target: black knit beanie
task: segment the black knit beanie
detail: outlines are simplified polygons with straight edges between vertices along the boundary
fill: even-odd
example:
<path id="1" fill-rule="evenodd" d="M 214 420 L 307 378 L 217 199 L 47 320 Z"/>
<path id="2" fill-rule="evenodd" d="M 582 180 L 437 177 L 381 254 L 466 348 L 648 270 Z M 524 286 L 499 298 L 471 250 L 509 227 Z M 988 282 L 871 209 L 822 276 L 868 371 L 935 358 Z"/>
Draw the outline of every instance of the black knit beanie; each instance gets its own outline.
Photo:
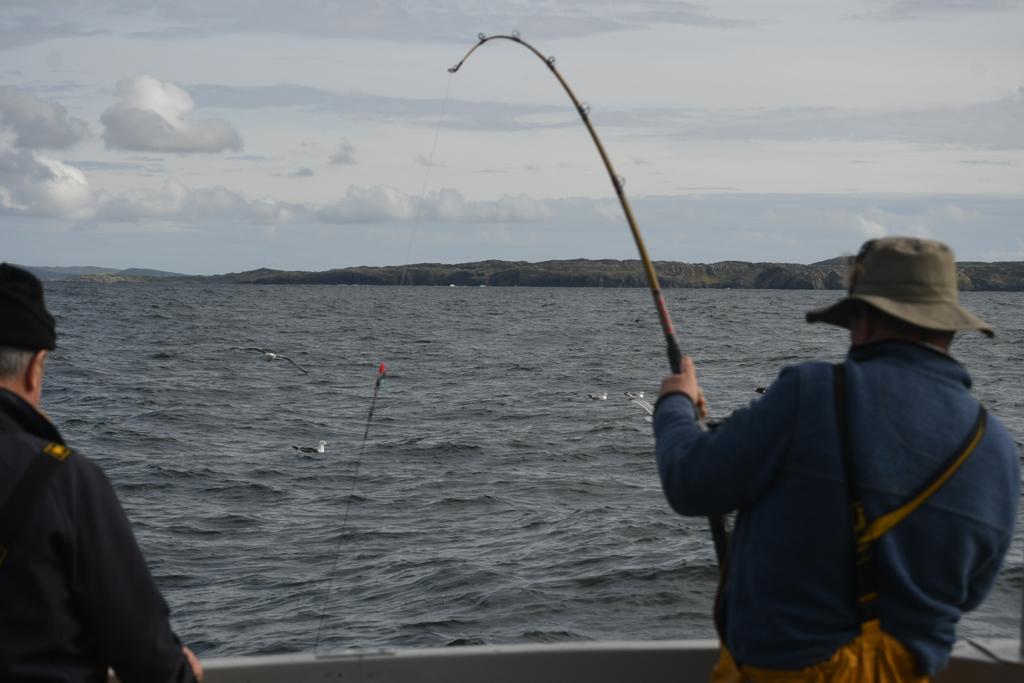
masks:
<path id="1" fill-rule="evenodd" d="M 44 349 L 53 350 L 56 346 L 55 320 L 46 309 L 41 282 L 30 272 L 6 263 L 0 263 L 0 346 L 19 348 L 34 351 Z"/>

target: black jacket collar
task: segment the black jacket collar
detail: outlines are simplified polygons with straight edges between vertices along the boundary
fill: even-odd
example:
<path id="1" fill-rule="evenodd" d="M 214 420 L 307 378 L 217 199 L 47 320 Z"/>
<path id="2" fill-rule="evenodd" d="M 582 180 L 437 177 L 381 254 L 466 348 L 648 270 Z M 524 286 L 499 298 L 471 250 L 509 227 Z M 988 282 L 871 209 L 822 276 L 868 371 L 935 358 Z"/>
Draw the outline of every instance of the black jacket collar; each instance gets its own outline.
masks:
<path id="1" fill-rule="evenodd" d="M 0 431 L 23 431 L 48 441 L 64 444 L 62 437 L 54 425 L 37 410 L 22 398 L 9 390 L 0 388 Z"/>

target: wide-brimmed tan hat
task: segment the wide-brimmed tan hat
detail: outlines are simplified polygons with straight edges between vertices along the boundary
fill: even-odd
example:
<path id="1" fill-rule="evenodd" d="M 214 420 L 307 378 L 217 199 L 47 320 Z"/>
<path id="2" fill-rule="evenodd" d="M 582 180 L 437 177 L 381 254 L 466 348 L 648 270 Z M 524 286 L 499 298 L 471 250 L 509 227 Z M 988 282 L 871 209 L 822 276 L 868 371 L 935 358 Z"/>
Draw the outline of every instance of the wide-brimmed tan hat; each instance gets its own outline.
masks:
<path id="1" fill-rule="evenodd" d="M 867 241 L 862 247 L 851 268 L 848 296 L 833 305 L 807 312 L 807 322 L 825 322 L 847 328 L 851 327 L 853 310 L 857 301 L 865 302 L 892 316 L 922 328 L 939 331 L 979 330 L 990 337 L 995 334 L 989 325 L 962 307 L 958 301 L 957 272 L 952 249 L 938 241 L 906 237 L 890 237 Z"/>

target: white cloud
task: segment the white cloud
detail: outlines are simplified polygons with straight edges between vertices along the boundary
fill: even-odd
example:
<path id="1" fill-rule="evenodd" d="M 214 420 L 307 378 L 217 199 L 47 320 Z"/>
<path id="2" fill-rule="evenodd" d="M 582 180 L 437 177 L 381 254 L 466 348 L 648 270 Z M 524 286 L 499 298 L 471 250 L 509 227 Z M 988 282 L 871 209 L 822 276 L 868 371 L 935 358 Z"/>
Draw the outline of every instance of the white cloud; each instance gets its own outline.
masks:
<path id="1" fill-rule="evenodd" d="M 387 245 L 409 237 L 401 226 L 418 226 L 415 260 L 454 263 L 491 259 L 535 261 L 566 258 L 636 258 L 623 217 L 606 223 L 594 219 L 598 206 L 618 210 L 611 202 L 582 198 L 540 201 L 553 214 L 550 220 L 524 222 L 472 220 L 500 217 L 499 202 L 466 202 L 456 193 L 429 195 L 424 206 L 466 218 L 465 222 L 428 222 L 415 216 L 416 199 L 386 188 L 351 188 L 339 203 L 321 208 L 266 199 L 252 199 L 224 187 L 193 189 L 172 181 L 159 189 L 116 194 L 94 193 L 70 231 L 63 221 L 0 221 L 0 233 L 23 226 L 19 238 L 2 244 L 10 252 L 48 254 L 70 266 L 98 249 L 94 231 L 117 232 L 123 267 L 144 266 L 184 272 L 221 272 L 262 267 L 317 270 L 355 265 L 400 265 L 403 258 Z M 1016 258 L 1021 244 L 1019 220 L 1024 204 L 1022 198 L 963 195 L 821 194 L 733 194 L 721 195 L 638 197 L 633 203 L 649 253 L 657 261 L 711 262 L 733 260 L 809 263 L 854 252 L 865 239 L 886 234 L 924 234 L 951 244 L 960 260 L 1002 260 Z M 26 181 L 14 185 L 21 208 L 12 208 L 10 183 L 0 182 L 0 211 L 27 213 Z M 152 236 L 170 233 L 189 249 L 179 255 Z M 9 180 L 12 153 L 0 156 L 0 177 Z M 57 211 L 42 212 L 44 194 L 36 188 L 36 215 L 57 216 Z M 972 217 L 964 222 L 962 212 L 945 210 L 956 205 Z M 46 179 L 50 169 L 29 163 Z M 271 249 L 261 237 L 271 238 L 280 233 Z M 310 243 L 335 246 L 310 251 Z M 34 162 L 32 153 L 19 153 Z"/>
<path id="2" fill-rule="evenodd" d="M 100 116 L 105 127 L 104 138 L 108 148 L 145 151 L 192 153 L 212 153 L 230 150 L 241 150 L 243 145 L 241 138 L 230 123 L 217 119 L 193 121 L 184 117 L 195 108 L 194 102 L 186 91 L 172 83 L 160 81 L 150 75 L 141 74 L 120 80 L 115 91 L 119 100 Z"/>
<path id="3" fill-rule="evenodd" d="M 355 159 L 355 148 L 347 139 L 343 139 L 339 144 L 337 151 L 329 157 L 329 162 L 333 165 L 353 165 L 357 163 Z"/>
<path id="4" fill-rule="evenodd" d="M 934 212 L 945 218 L 957 223 L 966 223 L 977 218 L 977 212 L 957 204 L 948 204 L 934 210 Z"/>
<path id="5" fill-rule="evenodd" d="M 159 189 L 134 189 L 115 194 L 104 191 L 92 191 L 82 170 L 59 161 L 39 156 L 28 150 L 0 151 L 0 210 L 40 216 L 118 222 L 151 220 L 203 224 L 210 221 L 276 224 L 312 219 L 331 224 L 398 222 L 417 220 L 427 222 L 523 223 L 548 221 L 556 215 L 549 203 L 521 195 L 485 201 L 469 201 L 457 190 L 446 188 L 428 194 L 420 200 L 387 186 L 360 187 L 351 185 L 339 201 L 325 206 L 291 203 L 268 198 L 252 199 L 222 186 L 191 188 L 176 180 L 168 180 Z"/>
<path id="6" fill-rule="evenodd" d="M 547 220 L 553 216 L 553 212 L 544 202 L 532 199 L 525 195 L 513 196 L 506 196 L 494 201 L 467 201 L 461 193 L 454 189 L 444 188 L 425 197 L 417 217 L 422 220 L 444 222 L 533 222 Z"/>
<path id="7" fill-rule="evenodd" d="M 15 133 L 14 146 L 24 148 L 35 149 L 44 148 L 65 149 L 89 137 L 88 125 L 78 118 L 69 117 L 66 108 L 57 102 L 40 99 L 31 93 L 11 87 L 0 87 L 0 127 L 8 128 Z"/>
<path id="8" fill-rule="evenodd" d="M 26 148 L 18 151 L 0 150 L 0 212 L 11 212 L 43 217 L 76 218 L 88 216 L 92 209 L 92 193 L 85 175 L 78 169 L 59 161 L 38 155 Z"/>
<path id="9" fill-rule="evenodd" d="M 103 192 L 98 199 L 98 206 L 95 216 L 98 220 L 121 221 L 133 221 L 147 219 L 163 218 L 176 214 L 181 208 L 188 189 L 179 182 L 168 181 L 158 190 L 131 190 L 115 196 Z"/>
<path id="10" fill-rule="evenodd" d="M 263 225 L 288 222 L 298 215 L 305 215 L 306 211 L 303 207 L 267 198 L 251 199 L 221 186 L 209 188 L 192 189 L 177 181 L 167 181 L 159 190 L 139 190 L 113 195 L 105 194 L 98 198 L 94 219 L 109 221 L 133 221 L 146 219 L 203 224 L 207 221 L 259 223 Z"/>
<path id="11" fill-rule="evenodd" d="M 328 223 L 351 223 L 401 221 L 411 218 L 414 214 L 414 202 L 410 197 L 392 188 L 381 186 L 365 188 L 350 185 L 344 198 L 333 204 L 320 209 L 317 214 L 319 219 Z"/>
<path id="12" fill-rule="evenodd" d="M 132 190 L 116 194 L 92 190 L 84 173 L 73 166 L 38 155 L 28 150 L 0 151 L 0 212 L 55 218 L 117 222 L 156 221 L 203 224 L 210 221 L 254 223 L 263 225 L 287 222 L 298 216 L 306 216 L 309 211 L 303 207 L 267 198 L 251 199 L 220 186 L 192 189 L 177 181 L 167 181 L 158 189 Z"/>
<path id="13" fill-rule="evenodd" d="M 186 194 L 179 213 L 180 217 L 195 221 L 200 221 L 212 218 L 223 220 L 269 224 L 280 223 L 290 221 L 295 213 L 304 213 L 303 207 L 267 198 L 251 200 L 239 194 L 219 186 L 212 188 L 206 188 L 194 190 Z"/>
<path id="14" fill-rule="evenodd" d="M 604 200 L 596 202 L 593 206 L 593 215 L 603 222 L 620 222 L 626 219 L 620 203 L 616 201 Z"/>
<path id="15" fill-rule="evenodd" d="M 873 219 L 860 215 L 854 216 L 854 223 L 858 234 L 866 239 L 871 239 L 885 237 L 888 233 L 887 228 L 881 223 Z"/>
<path id="16" fill-rule="evenodd" d="M 483 223 L 502 222 L 538 222 L 548 220 L 554 216 L 554 212 L 546 202 L 533 199 L 524 195 L 503 197 L 497 200 L 479 201 L 469 201 L 457 190 L 446 188 L 428 194 L 420 200 L 389 187 L 381 186 L 365 188 L 350 185 L 344 198 L 333 204 L 321 208 L 317 213 L 319 219 L 328 223 L 352 223 L 397 222 L 415 220 L 430 222 L 479 222 Z"/>

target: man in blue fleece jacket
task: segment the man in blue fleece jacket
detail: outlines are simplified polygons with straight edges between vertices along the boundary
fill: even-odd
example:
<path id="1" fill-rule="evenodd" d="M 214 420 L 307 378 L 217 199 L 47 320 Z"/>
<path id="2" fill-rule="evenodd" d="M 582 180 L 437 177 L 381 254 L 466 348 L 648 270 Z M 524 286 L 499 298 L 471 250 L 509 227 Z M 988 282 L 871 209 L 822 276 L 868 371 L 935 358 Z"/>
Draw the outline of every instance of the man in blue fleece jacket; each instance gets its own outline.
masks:
<path id="1" fill-rule="evenodd" d="M 1019 453 L 1012 438 L 996 418 L 981 419 L 967 370 L 947 353 L 955 331 L 976 329 L 992 337 L 991 328 L 958 304 L 955 263 L 949 247 L 935 241 L 890 237 L 866 243 L 853 264 L 849 295 L 834 305 L 807 313 L 808 322 L 824 321 L 850 329 L 852 345 L 845 360 L 845 405 L 835 399 L 832 367 L 822 362 L 785 367 L 763 397 L 737 412 L 715 431 L 702 431 L 696 415 L 707 412 L 692 360 L 685 357 L 681 373 L 664 379 L 654 418 L 658 467 L 665 495 L 673 508 L 682 515 L 718 515 L 738 510 L 721 608 L 723 645 L 742 672 L 756 681 L 760 670 L 794 672 L 835 665 L 840 651 L 858 639 L 868 618 L 859 606 L 850 497 L 859 495 L 868 523 L 900 507 L 945 469 L 952 456 L 967 452 L 960 468 L 927 493 L 923 504 L 871 544 L 868 574 L 873 590 L 869 616 L 904 649 L 916 676 L 930 676 L 946 665 L 960 615 L 978 606 L 991 588 L 1010 543 L 1020 495 Z M 847 477 L 837 425 L 837 412 L 845 413 L 851 437 L 847 442 L 853 476 Z M 964 447 L 979 422 L 984 430 L 971 448 Z"/>

